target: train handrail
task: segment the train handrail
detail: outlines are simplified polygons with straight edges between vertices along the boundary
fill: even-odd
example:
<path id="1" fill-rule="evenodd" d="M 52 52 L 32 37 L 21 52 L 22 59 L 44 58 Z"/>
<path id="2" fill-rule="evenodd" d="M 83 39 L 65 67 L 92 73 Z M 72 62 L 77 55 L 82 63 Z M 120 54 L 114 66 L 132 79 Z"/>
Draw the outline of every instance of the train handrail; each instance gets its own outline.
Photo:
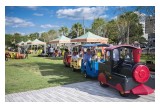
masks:
<path id="1" fill-rule="evenodd" d="M 126 76 L 121 74 L 116 73 L 112 73 L 114 74 L 122 77 L 127 78 Z"/>

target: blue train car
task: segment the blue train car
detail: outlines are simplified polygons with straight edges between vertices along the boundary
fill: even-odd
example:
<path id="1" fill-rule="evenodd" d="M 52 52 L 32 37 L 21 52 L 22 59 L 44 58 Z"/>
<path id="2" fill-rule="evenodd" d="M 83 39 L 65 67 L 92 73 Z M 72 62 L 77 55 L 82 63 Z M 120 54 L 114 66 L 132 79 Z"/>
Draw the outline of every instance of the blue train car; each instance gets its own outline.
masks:
<path id="1" fill-rule="evenodd" d="M 98 77 L 99 69 L 98 71 L 99 65 L 99 63 L 102 63 L 106 60 L 102 59 L 96 59 L 98 58 L 94 59 L 91 58 L 91 59 L 86 62 L 85 63 L 82 59 L 81 68 L 81 73 L 84 73 L 84 75 L 87 79 L 88 77 L 97 78 Z M 109 45 L 107 44 L 86 44 L 81 47 L 87 48 L 94 47 L 109 47 Z"/>

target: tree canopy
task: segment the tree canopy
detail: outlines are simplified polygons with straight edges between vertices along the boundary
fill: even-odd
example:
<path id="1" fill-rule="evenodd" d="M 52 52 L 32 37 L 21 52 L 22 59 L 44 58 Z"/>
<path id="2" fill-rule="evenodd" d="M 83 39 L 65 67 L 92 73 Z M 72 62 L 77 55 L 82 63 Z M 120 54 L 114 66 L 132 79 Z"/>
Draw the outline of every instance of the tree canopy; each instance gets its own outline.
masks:
<path id="1" fill-rule="evenodd" d="M 139 17 L 136 13 L 132 12 L 124 12 L 124 13 L 119 15 L 116 19 L 113 19 L 109 21 L 106 21 L 106 20 L 102 18 L 98 18 L 94 19 L 92 24 L 90 28 L 86 28 L 85 30 L 86 32 L 90 31 L 95 34 L 100 36 L 109 38 L 109 43 L 119 44 L 120 43 L 124 44 L 125 43 L 131 44 L 132 43 L 135 41 L 140 41 L 138 42 L 146 41 L 143 37 L 142 39 L 143 32 L 143 28 L 141 23 L 140 25 Z M 12 34 L 6 34 L 5 37 L 5 43 L 7 46 L 11 46 L 21 41 L 25 41 L 30 40 L 39 39 L 45 42 L 47 42 L 56 38 L 61 35 L 63 35 L 67 37 L 74 38 L 78 37 L 84 34 L 84 30 L 82 24 L 78 22 L 79 23 L 74 23 L 70 29 L 67 27 L 63 26 L 58 30 L 56 30 L 52 29 L 47 32 L 40 33 L 36 32 L 35 33 L 31 33 L 28 35 L 22 35 L 18 33 Z"/>

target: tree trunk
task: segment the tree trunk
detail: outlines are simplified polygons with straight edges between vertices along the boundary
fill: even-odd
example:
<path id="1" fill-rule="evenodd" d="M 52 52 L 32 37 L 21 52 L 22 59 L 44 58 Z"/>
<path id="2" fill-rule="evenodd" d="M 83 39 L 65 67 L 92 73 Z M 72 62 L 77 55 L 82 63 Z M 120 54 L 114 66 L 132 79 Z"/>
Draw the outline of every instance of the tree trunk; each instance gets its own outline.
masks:
<path id="1" fill-rule="evenodd" d="M 127 44 L 129 44 L 129 26 L 128 24 L 127 31 Z"/>

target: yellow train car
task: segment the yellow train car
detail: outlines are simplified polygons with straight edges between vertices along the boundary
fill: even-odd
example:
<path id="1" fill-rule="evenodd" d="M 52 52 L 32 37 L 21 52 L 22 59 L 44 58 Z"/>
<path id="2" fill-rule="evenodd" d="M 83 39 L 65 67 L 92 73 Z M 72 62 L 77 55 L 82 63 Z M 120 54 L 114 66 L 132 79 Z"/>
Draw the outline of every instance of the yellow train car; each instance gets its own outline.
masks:
<path id="1" fill-rule="evenodd" d="M 16 52 L 9 52 L 10 55 L 12 59 L 15 59 L 16 57 Z"/>
<path id="2" fill-rule="evenodd" d="M 76 60 L 72 58 L 71 59 L 70 67 L 72 68 L 72 71 L 80 70 L 81 68 L 81 64 L 82 58 L 77 58 Z"/>

